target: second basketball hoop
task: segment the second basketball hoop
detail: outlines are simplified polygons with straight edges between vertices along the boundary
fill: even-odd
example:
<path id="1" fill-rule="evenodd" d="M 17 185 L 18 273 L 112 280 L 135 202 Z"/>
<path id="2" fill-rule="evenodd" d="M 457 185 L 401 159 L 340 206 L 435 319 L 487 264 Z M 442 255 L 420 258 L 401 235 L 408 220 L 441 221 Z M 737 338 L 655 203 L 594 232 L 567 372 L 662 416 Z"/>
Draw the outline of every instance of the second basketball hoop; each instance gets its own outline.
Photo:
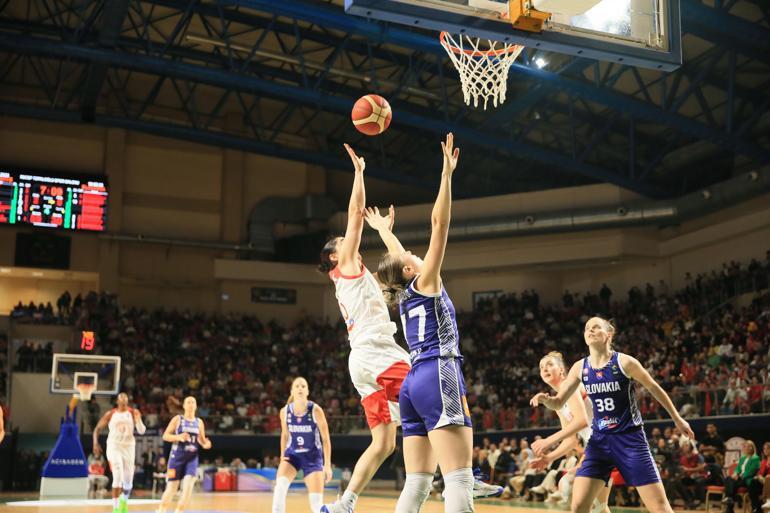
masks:
<path id="1" fill-rule="evenodd" d="M 461 34 L 455 37 L 445 31 L 440 33 L 440 41 L 459 73 L 465 104 L 478 107 L 481 99 L 485 110 L 490 99 L 495 108 L 506 100 L 507 80 L 510 67 L 525 47 L 520 45 L 476 38 Z"/>

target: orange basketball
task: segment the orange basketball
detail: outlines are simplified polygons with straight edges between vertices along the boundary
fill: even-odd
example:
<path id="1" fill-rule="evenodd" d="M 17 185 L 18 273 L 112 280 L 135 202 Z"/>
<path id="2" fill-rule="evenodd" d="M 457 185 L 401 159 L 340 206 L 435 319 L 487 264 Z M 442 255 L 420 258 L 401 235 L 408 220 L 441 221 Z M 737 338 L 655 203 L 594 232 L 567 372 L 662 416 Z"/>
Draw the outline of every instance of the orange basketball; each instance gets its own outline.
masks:
<path id="1" fill-rule="evenodd" d="M 389 127 L 392 117 L 392 111 L 390 105 L 383 97 L 373 94 L 369 94 L 360 98 L 354 105 L 351 116 L 353 123 L 357 130 L 367 135 L 372 136 L 378 135 L 384 132 Z"/>

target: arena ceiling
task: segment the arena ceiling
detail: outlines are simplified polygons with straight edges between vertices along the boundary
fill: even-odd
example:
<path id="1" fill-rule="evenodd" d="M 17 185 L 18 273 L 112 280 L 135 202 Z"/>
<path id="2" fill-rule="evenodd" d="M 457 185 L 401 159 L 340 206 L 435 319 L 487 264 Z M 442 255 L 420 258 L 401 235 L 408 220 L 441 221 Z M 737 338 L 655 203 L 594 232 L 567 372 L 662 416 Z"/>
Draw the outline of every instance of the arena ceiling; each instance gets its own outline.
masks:
<path id="1" fill-rule="evenodd" d="M 763 0 L 682 0 L 684 64 L 678 71 L 667 73 L 555 54 L 542 55 L 549 64 L 540 70 L 531 51 L 523 55 L 510 73 L 508 101 L 497 110 L 474 110 L 463 105 L 458 78 L 434 34 L 345 15 L 341 1 L 221 0 L 0 0 L 0 114 L 11 116 L 117 127 L 301 161 L 336 169 L 350 168 L 340 144 L 349 141 L 367 155 L 369 174 L 405 185 L 434 189 L 440 162 L 438 139 L 452 129 L 463 149 L 464 172 L 457 175 L 457 195 L 469 197 L 605 182 L 656 198 L 680 196 L 770 161 L 770 4 Z M 384 95 L 395 109 L 394 121 L 386 135 L 370 138 L 357 133 L 349 121 L 353 101 L 368 91 Z"/>

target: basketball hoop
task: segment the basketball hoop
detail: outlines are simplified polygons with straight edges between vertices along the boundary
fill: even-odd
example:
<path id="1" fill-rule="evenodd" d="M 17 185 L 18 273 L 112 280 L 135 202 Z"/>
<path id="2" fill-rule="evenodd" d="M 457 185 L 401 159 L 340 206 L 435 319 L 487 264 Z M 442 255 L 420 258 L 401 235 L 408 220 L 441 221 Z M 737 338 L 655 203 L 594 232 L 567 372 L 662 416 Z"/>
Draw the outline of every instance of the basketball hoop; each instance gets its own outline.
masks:
<path id="1" fill-rule="evenodd" d="M 511 66 L 524 48 L 522 45 L 486 40 L 486 49 L 482 48 L 482 39 L 470 37 L 466 35 L 459 35 L 457 40 L 446 31 L 440 33 L 440 41 L 459 73 L 465 102 L 469 106 L 473 100 L 473 106 L 477 108 L 482 97 L 484 110 L 491 98 L 494 108 L 503 103 L 506 98 L 508 73 Z"/>
<path id="2" fill-rule="evenodd" d="M 76 387 L 79 393 L 73 395 L 78 397 L 80 401 L 90 401 L 93 392 L 96 386 L 92 383 L 77 383 Z"/>

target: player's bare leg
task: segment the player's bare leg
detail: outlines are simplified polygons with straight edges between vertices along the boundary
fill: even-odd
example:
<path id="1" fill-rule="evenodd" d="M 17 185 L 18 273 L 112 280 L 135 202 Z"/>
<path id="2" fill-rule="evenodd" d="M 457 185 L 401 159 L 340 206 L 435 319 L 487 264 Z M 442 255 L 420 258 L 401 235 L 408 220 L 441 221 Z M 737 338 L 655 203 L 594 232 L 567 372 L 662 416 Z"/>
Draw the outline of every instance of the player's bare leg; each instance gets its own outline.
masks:
<path id="1" fill-rule="evenodd" d="M 589 513 L 592 505 L 594 501 L 599 494 L 601 489 L 605 487 L 605 483 L 600 479 L 595 479 L 581 476 L 577 476 L 573 483 L 571 509 L 572 513 Z"/>
<path id="2" fill-rule="evenodd" d="M 183 513 L 189 502 L 191 498 L 196 480 L 197 479 L 193 476 L 188 475 L 183 478 L 182 483 L 182 490 L 180 498 L 174 513 Z"/>
<path id="3" fill-rule="evenodd" d="M 286 461 L 281 461 L 278 468 L 276 476 L 276 481 L 273 492 L 272 509 L 272 513 L 286 513 L 286 496 L 291 483 L 295 478 L 298 472 L 296 468 Z"/>
<path id="4" fill-rule="evenodd" d="M 396 421 L 386 424 L 380 424 L 371 429 L 372 441 L 357 462 L 348 486 L 341 498 L 331 505 L 324 505 L 321 509 L 321 513 L 349 513 L 353 511 L 359 494 L 363 491 L 381 465 L 395 450 L 397 427 Z"/>
<path id="5" fill-rule="evenodd" d="M 177 492 L 179 488 L 180 481 L 168 481 L 164 492 L 161 498 L 161 503 L 156 513 L 166 513 L 169 506 Z"/>
<path id="6" fill-rule="evenodd" d="M 430 494 L 433 477 L 437 464 L 437 459 L 427 436 L 409 436 L 404 438 L 404 459 L 406 475 L 406 479 L 395 509 L 395 513 L 418 513 Z"/>
<path id="7" fill-rule="evenodd" d="M 650 513 L 673 513 L 673 510 L 666 496 L 665 490 L 661 482 L 659 482 L 637 487 L 636 489 L 644 505 Z"/>

